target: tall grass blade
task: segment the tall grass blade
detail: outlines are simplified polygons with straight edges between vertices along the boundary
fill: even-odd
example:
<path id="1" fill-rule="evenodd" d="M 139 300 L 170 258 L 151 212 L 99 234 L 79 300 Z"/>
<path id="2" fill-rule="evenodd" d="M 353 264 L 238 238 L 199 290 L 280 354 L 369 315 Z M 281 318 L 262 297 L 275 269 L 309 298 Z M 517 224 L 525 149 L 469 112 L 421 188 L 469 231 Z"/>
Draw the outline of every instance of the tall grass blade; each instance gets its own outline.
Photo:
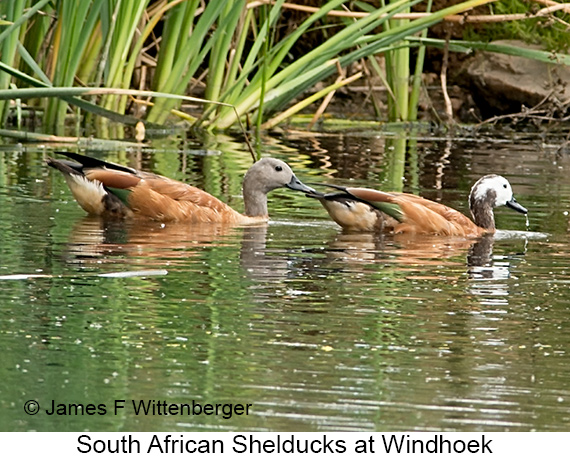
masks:
<path id="1" fill-rule="evenodd" d="M 177 94 L 184 93 L 189 82 L 200 64 L 213 45 L 213 41 L 206 38 L 212 26 L 219 17 L 226 2 L 225 0 L 210 0 L 194 26 L 193 18 L 197 3 L 190 1 L 179 5 L 169 13 L 169 19 L 165 25 L 171 31 L 166 31 L 168 41 L 161 46 L 174 46 L 178 51 L 175 59 L 170 59 L 160 62 L 162 76 L 153 87 L 155 90 Z M 148 116 L 149 121 L 162 123 L 167 119 L 170 110 L 178 104 L 172 100 L 159 100 L 151 109 Z M 173 18 L 177 13 L 182 14 L 185 20 L 180 23 Z M 181 11 L 177 11 L 180 7 Z"/>
<path id="2" fill-rule="evenodd" d="M 418 116 L 418 110 L 421 87 L 422 78 L 426 49 L 426 45 L 420 45 L 417 51 L 416 64 L 414 74 L 412 80 L 412 86 L 410 96 L 408 112 L 408 121 L 416 121 Z M 426 7 L 426 12 L 431 12 L 432 0 L 428 0 Z M 421 38 L 427 38 L 427 28 L 421 32 Z"/>
<path id="3" fill-rule="evenodd" d="M 479 50 L 499 53 L 536 60 L 544 63 L 559 64 L 570 66 L 570 54 L 547 51 L 537 49 L 523 48 L 511 45 L 457 40 L 449 40 L 449 50 L 457 52 L 469 53 L 475 50 Z M 422 38 L 410 37 L 409 40 L 418 44 L 423 44 L 441 48 L 445 46 L 445 40 L 432 38 Z"/>
<path id="4" fill-rule="evenodd" d="M 28 2 L 25 0 L 0 1 L 0 16 L 4 17 L 10 23 L 5 30 L 0 33 L 0 62 L 9 66 L 17 66 L 17 49 L 19 41 L 20 27 L 26 23 L 47 1 L 43 0 L 40 5 L 33 8 L 26 12 L 24 10 Z M 0 101 L 0 124 L 4 124 L 9 112 L 9 104 Z M 0 89 L 5 89 L 10 87 L 11 81 L 10 75 L 6 73 L 0 72 Z"/>
<path id="5" fill-rule="evenodd" d="M 211 50 L 208 71 L 207 85 L 205 93 L 205 98 L 211 100 L 218 100 L 223 89 L 223 82 L 225 78 L 226 69 L 226 64 L 231 59 L 229 55 L 232 49 L 232 42 L 242 12 L 246 4 L 244 0 L 239 0 L 235 1 L 227 1 L 226 5 L 219 18 L 218 25 L 212 37 L 213 45 Z"/>

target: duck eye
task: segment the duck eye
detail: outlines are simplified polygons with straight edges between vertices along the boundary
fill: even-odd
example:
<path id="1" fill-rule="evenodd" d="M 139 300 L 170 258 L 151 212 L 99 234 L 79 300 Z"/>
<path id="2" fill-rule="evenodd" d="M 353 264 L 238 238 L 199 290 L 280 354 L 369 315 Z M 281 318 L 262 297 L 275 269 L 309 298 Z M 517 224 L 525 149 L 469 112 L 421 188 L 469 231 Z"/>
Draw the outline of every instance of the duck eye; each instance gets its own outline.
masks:
<path id="1" fill-rule="evenodd" d="M 275 167 L 275 171 L 280 172 L 282 171 L 282 166 L 278 165 L 276 166 Z"/>
<path id="2" fill-rule="evenodd" d="M 503 187 L 506 189 L 508 187 L 507 184 L 503 184 Z"/>

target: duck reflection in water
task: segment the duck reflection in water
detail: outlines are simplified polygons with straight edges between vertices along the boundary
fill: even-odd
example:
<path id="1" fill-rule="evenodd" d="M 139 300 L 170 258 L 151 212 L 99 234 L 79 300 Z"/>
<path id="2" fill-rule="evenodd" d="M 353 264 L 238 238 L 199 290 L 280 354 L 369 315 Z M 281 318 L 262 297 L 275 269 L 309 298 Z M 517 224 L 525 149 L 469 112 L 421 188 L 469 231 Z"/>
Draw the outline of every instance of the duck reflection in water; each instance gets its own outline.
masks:
<path id="1" fill-rule="evenodd" d="M 469 280 L 502 279 L 509 276 L 511 264 L 508 260 L 513 256 L 493 256 L 493 249 L 496 239 L 492 234 L 478 238 L 400 235 L 377 233 L 365 233 L 343 232 L 336 234 L 329 242 L 326 251 L 328 265 L 336 265 L 339 270 L 361 271 L 365 273 L 370 270 L 370 265 L 376 263 L 395 266 L 411 279 L 443 279 L 456 280 L 460 279 L 457 273 L 458 269 L 466 269 Z M 449 270 L 449 266 L 456 275 L 450 276 L 443 272 Z M 446 266 L 446 270 L 433 270 L 441 266 Z M 523 236 L 519 241 L 524 241 L 526 247 L 526 240 Z M 520 256 L 518 251 L 515 256 Z"/>
<path id="2" fill-rule="evenodd" d="M 150 221 L 120 221 L 88 216 L 78 221 L 73 228 L 66 248 L 65 261 L 72 264 L 95 264 L 99 266 L 107 265 L 114 268 L 119 264 L 123 265 L 167 268 L 184 266 L 199 260 L 204 250 L 214 246 L 218 248 L 226 246 L 231 247 L 238 244 L 240 248 L 240 263 L 247 275 L 256 278 L 284 277 L 289 264 L 287 255 L 274 252 L 267 254 L 266 238 L 268 225 L 238 227 L 225 224 L 193 224 L 173 223 L 167 224 Z"/>
<path id="3" fill-rule="evenodd" d="M 477 243 L 477 239 L 468 239 L 460 237 L 423 236 L 403 235 L 392 235 L 380 233 L 362 233 L 344 232 L 336 235 L 329 244 L 329 253 L 332 259 L 350 262 L 380 262 L 409 266 L 441 265 L 443 259 L 460 265 L 465 263 L 464 256 L 473 245 Z M 457 258 L 456 262 L 451 259 Z"/>
<path id="4" fill-rule="evenodd" d="M 159 265 L 165 262 L 182 261 L 186 258 L 196 255 L 195 251 L 208 245 L 214 241 L 230 235 L 235 227 L 219 224 L 194 224 L 190 225 L 177 223 L 167 224 L 151 221 L 121 221 L 89 216 L 78 221 L 75 225 L 70 237 L 67 252 L 68 256 L 66 260 L 72 263 L 142 263 L 150 265 Z"/>
<path id="5" fill-rule="evenodd" d="M 214 245 L 218 247 L 239 245 L 240 263 L 248 276 L 255 278 L 277 278 L 286 276 L 292 262 L 310 269 L 313 257 L 300 251 L 293 253 L 267 247 L 268 225 L 241 227 L 218 224 L 167 224 L 150 221 L 125 222 L 93 217 L 85 217 L 77 222 L 71 232 L 64 259 L 71 264 L 126 265 L 140 265 L 158 267 L 183 265 L 200 256 L 203 250 Z M 364 270 L 372 263 L 400 265 L 411 271 L 416 267 L 447 265 L 467 265 L 470 278 L 474 279 L 504 275 L 503 263 L 495 268 L 496 260 L 492 255 L 495 239 L 491 234 L 478 239 L 457 237 L 390 235 L 379 233 L 348 233 L 335 233 L 323 251 L 326 258 L 324 264 L 342 269 L 343 265 L 354 267 L 360 263 Z M 322 255 L 314 260 L 323 266 Z"/>
<path id="6" fill-rule="evenodd" d="M 480 239 L 470 249 L 467 257 L 468 269 L 468 275 L 470 282 L 469 290 L 471 294 L 478 296 L 496 296 L 508 297 L 511 281 L 507 281 L 512 277 L 512 271 L 516 264 L 513 261 L 522 254 L 518 253 L 504 256 L 497 255 L 493 255 L 493 246 L 496 240 L 494 236 L 485 236 Z M 524 247 L 522 252 L 523 256 L 524 254 L 528 240 L 524 238 Z M 507 304 L 505 299 L 503 304 Z"/>

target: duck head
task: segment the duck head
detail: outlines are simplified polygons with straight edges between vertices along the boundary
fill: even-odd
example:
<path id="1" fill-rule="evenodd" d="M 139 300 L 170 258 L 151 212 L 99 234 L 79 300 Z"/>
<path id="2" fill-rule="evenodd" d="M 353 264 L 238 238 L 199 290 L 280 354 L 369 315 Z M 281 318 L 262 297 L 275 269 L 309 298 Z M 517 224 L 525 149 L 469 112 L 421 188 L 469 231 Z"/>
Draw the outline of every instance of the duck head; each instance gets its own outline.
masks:
<path id="1" fill-rule="evenodd" d="M 295 175 L 289 166 L 284 162 L 278 159 L 272 158 L 263 158 L 257 162 L 249 169 L 244 178 L 244 191 L 246 187 L 251 188 L 267 193 L 275 189 L 282 187 L 287 187 L 291 189 L 301 191 L 307 193 L 314 193 L 315 190 L 301 182 Z"/>
<path id="2" fill-rule="evenodd" d="M 501 206 L 506 206 L 522 214 L 527 214 L 528 210 L 517 202 L 514 197 L 511 185 L 507 179 L 498 175 L 488 175 L 481 178 L 473 185 L 469 198 L 469 204 L 475 223 L 481 227 L 488 229 L 494 229 L 495 227 L 492 209 Z"/>
<path id="3" fill-rule="evenodd" d="M 263 158 L 257 162 L 249 169 L 244 178 L 243 185 L 243 190 L 245 209 L 246 215 L 263 215 L 267 213 L 267 193 L 275 189 L 282 187 L 287 187 L 291 189 L 307 193 L 314 193 L 315 190 L 301 182 L 287 164 L 279 159 L 271 158 Z"/>

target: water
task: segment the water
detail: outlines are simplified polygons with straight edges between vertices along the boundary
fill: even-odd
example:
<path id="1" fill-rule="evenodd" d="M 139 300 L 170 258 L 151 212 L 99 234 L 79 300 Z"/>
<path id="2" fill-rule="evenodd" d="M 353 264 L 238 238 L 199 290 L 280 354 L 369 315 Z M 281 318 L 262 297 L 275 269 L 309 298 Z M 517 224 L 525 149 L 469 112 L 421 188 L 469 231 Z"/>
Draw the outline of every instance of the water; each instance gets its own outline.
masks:
<path id="1" fill-rule="evenodd" d="M 518 201 L 529 209 L 529 233 L 524 216 L 504 208 L 496 210 L 499 234 L 479 241 L 436 237 L 401 237 L 342 233 L 316 201 L 286 189 L 274 192 L 268 198 L 272 221 L 267 227 L 239 228 L 143 223 L 111 223 L 86 217 L 74 202 L 61 177 L 43 164 L 44 149 L 4 146 L 0 153 L 0 343 L 3 348 L 0 367 L 0 431 L 190 431 L 227 430 L 318 431 L 343 430 L 570 431 L 570 331 L 570 283 L 568 222 L 570 183 L 567 179 L 568 158 L 528 138 L 511 141 L 456 141 L 432 139 L 418 142 L 416 166 L 407 163 L 405 187 L 466 212 L 469 187 L 479 177 L 492 171 L 509 177 Z M 386 139 L 377 133 L 332 134 L 266 139 L 268 153 L 287 160 L 303 181 L 382 187 L 388 180 Z M 246 153 L 229 152 L 240 147 L 219 143 L 222 155 L 201 156 L 164 150 L 128 161 L 126 152 L 96 153 L 103 157 L 141 166 L 199 185 L 240 209 L 240 179 L 250 162 Z M 249 414 L 189 415 L 136 414 L 132 401 L 250 405 Z M 85 405 L 76 415 L 47 414 L 53 403 Z M 42 407 L 37 415 L 24 414 L 24 402 L 33 399 Z"/>

